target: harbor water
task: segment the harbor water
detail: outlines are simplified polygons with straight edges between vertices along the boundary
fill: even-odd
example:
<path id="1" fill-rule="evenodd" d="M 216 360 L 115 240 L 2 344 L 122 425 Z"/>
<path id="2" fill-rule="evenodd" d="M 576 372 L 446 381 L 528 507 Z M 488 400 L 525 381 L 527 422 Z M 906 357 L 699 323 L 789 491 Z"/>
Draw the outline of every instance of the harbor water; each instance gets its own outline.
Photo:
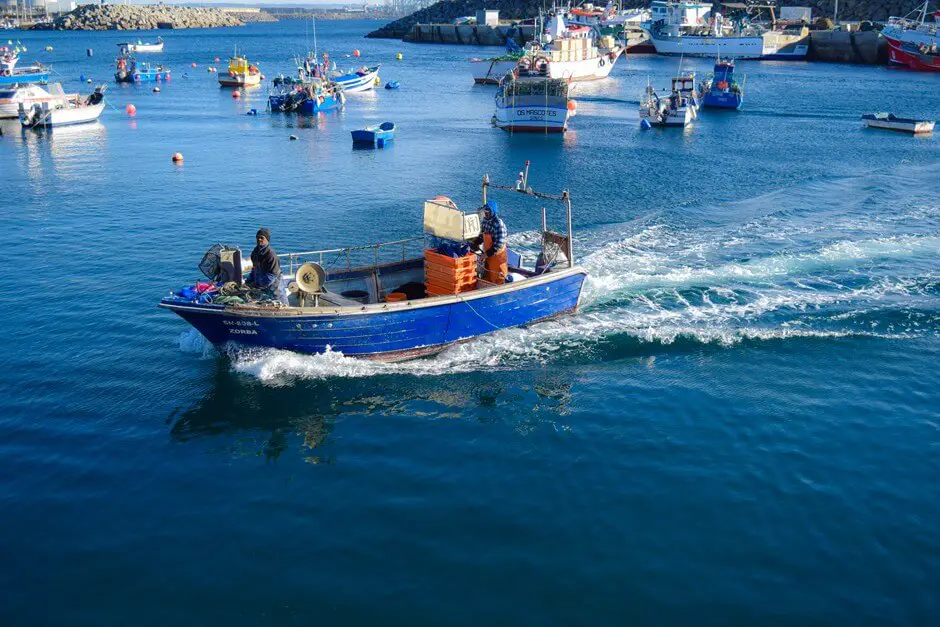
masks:
<path id="1" fill-rule="evenodd" d="M 380 63 L 382 81 L 399 80 L 402 88 L 349 96 L 345 110 L 308 117 L 265 113 L 265 87 L 234 100 L 206 67 L 224 68 L 236 46 L 271 79 L 296 68 L 290 57 L 314 46 L 309 24 L 289 21 L 228 29 L 163 32 L 167 53 L 146 58 L 169 65 L 174 77 L 159 87 L 113 84 L 113 59 L 124 33 L 16 33 L 32 58 L 50 64 L 68 91 L 92 91 L 79 77 L 111 84 L 100 124 L 24 133 L 16 120 L 0 121 L 0 192 L 5 255 L 0 362 L 0 625 L 726 625 L 924 625 L 940 613 L 940 374 L 940 140 L 861 128 L 860 114 L 876 111 L 940 119 L 939 76 L 879 67 L 781 62 L 739 62 L 735 74 L 746 81 L 742 112 L 705 112 L 688 128 L 641 131 L 636 106 L 647 81 L 665 88 L 679 60 L 647 56 L 622 58 L 608 80 L 574 87 L 577 112 L 565 137 L 511 135 L 492 127 L 494 87 L 472 85 L 468 58 L 499 50 L 363 39 L 375 21 L 318 23 L 316 44 L 342 67 Z M 155 307 L 161 296 L 199 278 L 196 263 L 215 241 L 250 248 L 258 226 L 269 227 L 278 253 L 370 243 L 420 235 L 422 200 L 444 194 L 468 210 L 479 203 L 481 176 L 511 185 L 528 158 L 535 189 L 573 194 L 576 261 L 590 272 L 578 315 L 478 338 L 432 357 L 393 365 L 265 350 L 221 356 L 179 318 Z M 514 247 L 533 255 L 542 205 L 507 193 L 497 196 Z M 397 123 L 397 139 L 383 150 L 353 150 L 349 131 L 388 120 Z M 705 59 L 683 61 L 683 69 L 712 70 Z M 560 228 L 564 216 L 549 206 L 549 222 Z"/>

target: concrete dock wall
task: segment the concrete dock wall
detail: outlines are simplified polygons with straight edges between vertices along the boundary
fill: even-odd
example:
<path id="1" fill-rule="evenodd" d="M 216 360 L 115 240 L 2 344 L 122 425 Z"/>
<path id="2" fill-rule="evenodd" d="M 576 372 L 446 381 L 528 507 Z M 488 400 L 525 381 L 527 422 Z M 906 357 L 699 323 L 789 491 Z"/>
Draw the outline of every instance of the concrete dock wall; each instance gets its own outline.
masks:
<path id="1" fill-rule="evenodd" d="M 532 39 L 534 35 L 534 26 L 518 26 L 502 25 L 495 27 L 486 25 L 450 24 L 415 24 L 409 32 L 404 36 L 403 41 L 422 43 L 440 43 L 474 45 L 495 46 L 502 46 L 514 28 L 513 39 L 520 44 Z"/>
<path id="2" fill-rule="evenodd" d="M 835 62 L 865 64 L 878 64 L 887 62 L 887 43 L 876 31 L 852 32 L 838 30 L 836 31 L 810 31 L 810 39 L 809 60 Z"/>

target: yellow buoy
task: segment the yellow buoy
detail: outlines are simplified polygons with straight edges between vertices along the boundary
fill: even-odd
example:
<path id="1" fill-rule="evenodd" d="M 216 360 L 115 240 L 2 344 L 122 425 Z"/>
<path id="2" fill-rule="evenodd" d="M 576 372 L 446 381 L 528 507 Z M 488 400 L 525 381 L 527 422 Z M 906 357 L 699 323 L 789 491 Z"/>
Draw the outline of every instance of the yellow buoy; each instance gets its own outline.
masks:
<path id="1" fill-rule="evenodd" d="M 398 53 L 396 56 L 397 61 L 398 60 L 402 60 L 403 59 L 403 55 L 402 53 Z"/>

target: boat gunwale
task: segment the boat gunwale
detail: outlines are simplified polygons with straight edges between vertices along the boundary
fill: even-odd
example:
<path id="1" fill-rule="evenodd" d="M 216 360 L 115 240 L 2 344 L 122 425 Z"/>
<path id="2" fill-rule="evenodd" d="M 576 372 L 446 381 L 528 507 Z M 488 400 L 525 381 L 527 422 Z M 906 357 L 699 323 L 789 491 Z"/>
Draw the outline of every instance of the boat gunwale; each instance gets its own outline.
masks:
<path id="1" fill-rule="evenodd" d="M 390 303 L 375 303 L 344 307 L 264 307 L 239 305 L 224 305 L 177 300 L 165 296 L 158 304 L 159 307 L 175 311 L 186 311 L 217 315 L 231 315 L 243 317 L 285 318 L 306 317 L 345 317 L 379 315 L 442 306 L 447 306 L 512 293 L 539 286 L 579 274 L 588 275 L 587 270 L 579 266 L 573 266 L 530 277 L 524 280 L 451 295 L 429 296 L 424 298 Z"/>

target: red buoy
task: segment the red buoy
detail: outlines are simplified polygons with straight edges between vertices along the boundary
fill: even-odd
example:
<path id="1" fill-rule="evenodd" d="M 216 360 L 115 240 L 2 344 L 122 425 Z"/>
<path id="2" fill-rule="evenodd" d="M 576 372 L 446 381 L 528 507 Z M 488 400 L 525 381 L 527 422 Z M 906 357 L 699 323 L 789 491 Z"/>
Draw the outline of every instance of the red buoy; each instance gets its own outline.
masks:
<path id="1" fill-rule="evenodd" d="M 353 52 L 353 56 L 356 57 L 360 57 L 360 50 L 356 49 Z"/>
<path id="2" fill-rule="evenodd" d="M 172 161 L 177 164 L 183 163 L 184 159 L 182 153 L 176 152 L 172 157 Z"/>
<path id="3" fill-rule="evenodd" d="M 239 99 L 241 95 L 239 91 L 237 89 L 232 92 L 232 98 L 235 99 Z"/>
<path id="4" fill-rule="evenodd" d="M 129 103 L 126 107 L 126 111 L 127 115 L 132 117 L 136 115 L 136 109 L 135 105 Z"/>

